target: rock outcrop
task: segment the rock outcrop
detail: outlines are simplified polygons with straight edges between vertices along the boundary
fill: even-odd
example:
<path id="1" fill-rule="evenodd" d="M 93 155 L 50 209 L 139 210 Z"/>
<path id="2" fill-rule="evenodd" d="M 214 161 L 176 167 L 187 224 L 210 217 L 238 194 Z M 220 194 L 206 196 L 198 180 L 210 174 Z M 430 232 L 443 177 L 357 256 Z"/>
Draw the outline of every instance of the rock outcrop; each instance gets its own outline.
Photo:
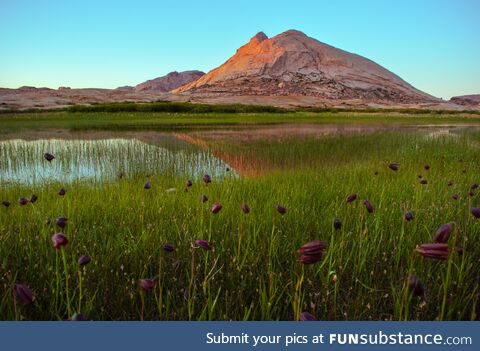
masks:
<path id="1" fill-rule="evenodd" d="M 463 106 L 476 107 L 480 107 L 480 94 L 473 94 L 475 95 L 470 95 L 456 96 L 451 98 L 450 101 L 452 103 Z"/>

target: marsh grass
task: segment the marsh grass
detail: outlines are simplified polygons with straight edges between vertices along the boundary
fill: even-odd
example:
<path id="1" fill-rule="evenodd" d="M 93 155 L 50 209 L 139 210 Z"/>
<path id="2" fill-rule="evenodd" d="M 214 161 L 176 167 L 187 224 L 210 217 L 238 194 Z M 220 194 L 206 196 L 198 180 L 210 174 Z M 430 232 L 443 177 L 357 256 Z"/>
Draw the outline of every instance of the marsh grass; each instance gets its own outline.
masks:
<path id="1" fill-rule="evenodd" d="M 23 132 L 54 130 L 84 131 L 91 130 L 129 131 L 154 130 L 166 130 L 211 129 L 211 127 L 292 124 L 372 124 L 403 125 L 476 124 L 480 122 L 479 111 L 455 113 L 444 111 L 422 111 L 417 113 L 405 111 L 393 111 L 389 112 L 379 111 L 343 110 L 327 111 L 285 111 L 281 113 L 268 111 L 260 112 L 253 110 L 249 112 L 241 110 L 237 112 L 211 112 L 207 110 L 201 113 L 166 111 L 162 112 L 148 111 L 127 111 L 109 112 L 100 109 L 89 112 L 74 112 L 64 111 L 17 113 L 0 113 L 0 134 Z"/>
<path id="2" fill-rule="evenodd" d="M 209 171 L 214 172 L 215 176 L 222 177 L 225 172 L 226 165 L 223 161 L 215 157 L 207 150 L 200 152 L 192 145 L 166 134 L 159 134 L 155 139 L 155 144 L 137 139 L 111 137 L 104 139 L 94 139 L 86 140 L 77 138 L 72 140 L 54 139 L 44 139 L 28 141 L 21 139 L 15 139 L 0 141 L 0 158 L 4 160 L 0 165 L 0 178 L 3 183 L 19 183 L 28 184 L 43 183 L 54 180 L 66 184 L 78 180 L 97 184 L 123 177 L 144 176 L 148 178 L 151 174 L 160 173 L 164 175 L 189 176 L 200 176 Z M 43 154 L 44 150 L 48 150 L 56 155 L 60 162 L 46 162 L 44 158 L 38 156 Z"/>
<path id="3" fill-rule="evenodd" d="M 11 184 L 0 189 L 0 198 L 16 204 L 0 210 L 0 319 L 64 319 L 76 312 L 96 320 L 231 320 L 297 320 L 301 311 L 308 311 L 321 320 L 443 320 L 478 319 L 480 237 L 480 222 L 469 215 L 470 207 L 480 205 L 478 189 L 473 197 L 466 196 L 471 183 L 479 182 L 478 132 L 472 130 L 453 137 L 446 135 L 431 137 L 428 131 L 379 133 L 338 137 L 249 141 L 204 139 L 211 152 L 242 159 L 245 169 L 263 169 L 259 176 L 216 178 L 206 187 L 200 176 L 184 177 L 171 172 L 151 173 L 152 189 L 144 190 L 145 175 L 133 174 L 125 178 L 106 181 L 96 186 L 84 181 L 72 181 L 64 198 L 56 195 L 61 183 Z M 455 223 L 449 246 L 464 248 L 463 256 L 453 252 L 445 263 L 424 258 L 414 251 L 417 244 L 429 242 L 439 225 L 449 222 Z M 329 245 L 322 262 L 303 266 L 298 261 L 298 248 L 311 240 L 325 240 Z M 49 238 L 58 230 L 53 221 L 45 225 L 45 218 L 53 219 L 61 215 L 69 217 L 65 232 L 71 243 L 59 252 L 53 249 Z M 12 291 L 15 283 L 27 284 L 35 292 L 35 303 L 25 306 L 15 304 Z M 412 297 L 406 290 L 406 278 L 414 273 L 423 283 L 427 298 Z M 141 278 L 153 278 L 156 283 L 152 292 L 146 294 L 138 287 Z M 15 203 L 17 197 L 38 194 L 38 201 L 23 207 Z M 197 239 L 207 240 L 215 246 L 211 252 L 194 246 Z M 78 266 L 77 258 L 88 254 L 93 260 L 86 266 Z M 375 207 L 375 213 L 368 213 L 361 202 L 368 198 Z M 213 216 L 210 208 L 218 200 L 224 208 Z M 353 192 L 358 193 L 358 200 L 347 204 L 344 197 Z M 335 230 L 332 222 L 335 217 L 342 219 L 342 230 Z M 172 242 L 176 247 L 175 252 L 165 252 L 161 246 Z M 276 203 L 284 205 L 288 210 L 282 217 L 275 208 Z M 187 178 L 194 180 L 187 193 L 181 191 Z M 415 219 L 409 222 L 404 221 L 405 211 L 413 211 Z M 401 168 L 395 173 L 388 168 L 389 162 L 397 162 Z M 417 173 L 423 173 L 428 185 L 418 184 Z M 240 208 L 246 202 L 252 211 L 245 215 Z M 203 204 L 199 194 L 206 194 L 210 200 Z M 451 199 L 453 193 L 461 194 L 458 201 Z M 422 168 L 426 162 L 432 167 L 427 172 Z M 449 179 L 456 180 L 453 186 L 446 186 Z M 167 193 L 174 186 L 179 192 Z"/>

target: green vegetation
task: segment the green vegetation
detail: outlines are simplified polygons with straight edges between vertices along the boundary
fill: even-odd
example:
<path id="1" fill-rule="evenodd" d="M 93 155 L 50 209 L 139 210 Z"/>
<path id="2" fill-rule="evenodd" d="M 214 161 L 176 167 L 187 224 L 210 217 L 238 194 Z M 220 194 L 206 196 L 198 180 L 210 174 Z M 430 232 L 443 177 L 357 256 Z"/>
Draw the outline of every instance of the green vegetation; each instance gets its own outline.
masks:
<path id="1" fill-rule="evenodd" d="M 150 103 L 136 103 L 132 102 L 86 105 L 75 105 L 67 108 L 67 111 L 72 112 L 155 112 L 178 113 L 190 113 L 194 114 L 215 113 L 279 113 L 286 112 L 287 110 L 271 106 L 236 104 L 208 104 L 181 102 L 175 102 L 159 101 Z"/>
<path id="2" fill-rule="evenodd" d="M 407 125 L 442 124 L 480 124 L 480 115 L 474 113 L 468 114 L 455 114 L 439 112 L 434 112 L 415 114 L 392 112 L 347 112 L 343 111 L 327 112 L 309 112 L 305 111 L 276 113 L 266 112 L 238 113 L 216 112 L 212 113 L 172 112 L 102 112 L 98 111 L 86 112 L 71 112 L 62 111 L 58 112 L 10 113 L 0 114 L 0 133 L 4 133 L 60 129 L 64 129 L 72 131 L 93 130 L 123 130 L 127 131 L 136 130 L 171 130 L 228 126 L 288 124 L 389 124 Z"/>
<path id="3" fill-rule="evenodd" d="M 12 184 L 0 187 L 0 199 L 12 202 L 11 207 L 0 206 L 0 319 L 64 319 L 79 312 L 94 320 L 126 319 L 215 320 L 294 320 L 305 310 L 322 320 L 444 320 L 477 319 L 480 312 L 479 299 L 480 222 L 470 214 L 471 207 L 480 207 L 479 188 L 469 197 L 470 184 L 479 183 L 480 165 L 479 159 L 480 131 L 473 129 L 456 129 L 449 133 L 437 133 L 437 129 L 416 130 L 311 138 L 299 137 L 246 139 L 233 135 L 223 138 L 205 133 L 186 133 L 201 140 L 206 150 L 188 148 L 180 152 L 188 155 L 205 152 L 225 160 L 241 177 L 226 172 L 212 176 L 212 183 L 204 185 L 200 174 L 192 176 L 193 186 L 183 193 L 187 176 L 183 173 L 144 169 L 136 159 L 140 172 L 96 183 L 82 178 L 66 185 L 55 181 L 30 185 Z M 70 122 L 71 114 L 14 115 L 22 125 L 38 123 L 42 118 L 56 120 L 65 129 L 108 125 L 116 119 L 125 125 L 140 122 L 158 127 L 168 120 L 198 121 L 204 118 L 213 124 L 221 121 L 220 117 L 209 115 L 198 117 L 129 113 L 80 115 Z M 446 262 L 423 257 L 414 250 L 418 244 L 431 242 L 436 230 L 444 223 L 453 223 L 453 232 L 448 242 L 451 252 Z M 328 242 L 326 256 L 318 263 L 304 266 L 298 262 L 300 246 L 315 239 Z M 18 163 L 33 164 L 42 155 L 20 152 L 20 148 L 5 143 L 0 161 L 0 172 Z M 103 162 L 139 157 L 130 147 L 111 152 L 107 144 L 93 147 L 89 154 Z M 70 242 L 64 249 L 54 250 L 50 237 L 60 230 L 53 219 L 60 216 L 69 217 L 65 232 Z M 332 115 L 300 113 L 274 116 L 282 121 L 298 120 L 319 123 L 334 120 Z M 14 299 L 14 284 L 26 284 L 35 292 L 35 301 L 24 306 Z M 425 298 L 412 296 L 406 287 L 406 280 L 413 273 L 424 283 Z M 336 115 L 337 121 L 377 123 L 386 116 Z M 69 147 L 59 151 L 51 167 L 76 154 Z M 139 288 L 139 279 L 153 278 L 156 284 L 150 293 Z M 162 149 L 148 148 L 149 156 L 162 168 Z M 194 244 L 198 238 L 213 242 L 214 250 L 206 251 Z M 38 194 L 38 201 L 20 207 L 16 199 Z M 187 170 L 195 157 L 178 158 L 177 167 Z M 87 254 L 93 259 L 87 266 L 78 266 L 77 258 Z M 257 119 L 242 115 L 225 118 L 232 123 L 237 118 L 258 123 Z M 367 198 L 376 209 L 368 214 L 362 202 Z M 357 192 L 359 198 L 350 204 L 345 202 L 346 195 Z M 218 214 L 212 214 L 211 208 L 216 201 L 224 206 Z M 164 243 L 175 244 L 175 252 L 166 252 L 161 248 Z M 275 210 L 275 204 L 282 204 L 288 210 L 283 216 Z M 332 223 L 336 216 L 342 221 L 342 228 L 336 231 Z M 249 214 L 242 213 L 241 204 L 246 202 L 252 210 Z M 415 218 L 409 222 L 404 220 L 405 211 L 411 211 Z M 261 123 L 274 120 L 273 114 L 260 117 Z M 433 118 L 412 116 L 405 123 Z M 392 161 L 399 164 L 398 172 L 387 168 Z M 67 190 L 65 197 L 56 194 L 63 185 Z M 151 180 L 152 189 L 142 189 L 147 179 Z M 420 184 L 418 174 L 429 182 L 425 185 Z M 208 196 L 208 202 L 199 201 L 202 193 Z M 405 117 L 391 116 L 396 123 Z M 165 192 L 174 186 L 178 192 Z"/>
<path id="4" fill-rule="evenodd" d="M 476 110 L 433 110 L 425 108 L 354 108 L 314 107 L 300 107 L 287 109 L 278 107 L 263 105 L 229 104 L 210 104 L 185 102 L 158 101 L 144 103 L 134 102 L 94 103 L 87 105 L 73 105 L 68 107 L 52 109 L 36 108 L 19 110 L 14 108 L 0 110 L 0 114 L 17 113 L 45 113 L 58 111 L 90 113 L 95 112 L 153 112 L 176 113 L 204 114 L 207 113 L 233 113 L 237 114 L 242 113 L 276 113 L 299 112 L 306 112 L 323 113 L 327 112 L 336 113 L 354 112 L 367 113 L 397 113 L 411 115 L 431 114 L 454 115 L 464 114 L 475 115 L 480 115 L 480 111 Z"/>

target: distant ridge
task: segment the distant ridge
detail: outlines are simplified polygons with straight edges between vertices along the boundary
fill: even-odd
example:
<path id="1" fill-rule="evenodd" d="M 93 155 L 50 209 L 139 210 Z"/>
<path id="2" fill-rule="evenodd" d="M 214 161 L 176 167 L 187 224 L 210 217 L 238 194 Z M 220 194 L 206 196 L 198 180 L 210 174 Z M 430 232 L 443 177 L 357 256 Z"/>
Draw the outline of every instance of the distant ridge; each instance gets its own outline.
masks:
<path id="1" fill-rule="evenodd" d="M 196 80 L 206 73 L 196 70 L 187 71 L 179 72 L 176 71 L 168 73 L 166 76 L 159 77 L 142 83 L 135 86 L 135 91 L 139 92 L 144 91 L 148 91 L 167 92 L 171 90 L 182 86 Z"/>
<path id="2" fill-rule="evenodd" d="M 458 105 L 473 107 L 480 107 L 480 94 L 472 94 L 474 95 L 470 95 L 456 96 L 451 98 L 450 101 L 451 102 Z"/>

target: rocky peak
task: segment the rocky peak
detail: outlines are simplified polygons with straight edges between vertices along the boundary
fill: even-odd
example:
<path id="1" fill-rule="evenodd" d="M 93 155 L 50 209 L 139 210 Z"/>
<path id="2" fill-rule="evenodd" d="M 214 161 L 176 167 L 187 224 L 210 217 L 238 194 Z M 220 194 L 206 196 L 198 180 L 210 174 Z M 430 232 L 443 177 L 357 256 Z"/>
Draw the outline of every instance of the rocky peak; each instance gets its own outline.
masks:
<path id="1" fill-rule="evenodd" d="M 278 37 L 282 36 L 284 37 L 291 36 L 295 36 L 308 38 L 309 37 L 302 32 L 297 30 L 291 29 L 279 34 Z"/>
<path id="2" fill-rule="evenodd" d="M 250 43 L 258 44 L 268 39 L 268 38 L 264 32 L 260 31 L 254 36 L 250 39 Z"/>
<path id="3" fill-rule="evenodd" d="M 396 75 L 367 58 L 338 49 L 314 39 L 297 30 L 290 30 L 269 38 L 261 31 L 246 44 L 238 49 L 236 53 L 222 65 L 211 71 L 197 80 L 173 91 L 175 93 L 185 92 L 206 94 L 235 95 L 303 95 L 335 100 L 356 99 L 366 100 L 374 102 L 383 101 L 402 103 L 430 102 L 439 100 L 416 89 Z"/>

